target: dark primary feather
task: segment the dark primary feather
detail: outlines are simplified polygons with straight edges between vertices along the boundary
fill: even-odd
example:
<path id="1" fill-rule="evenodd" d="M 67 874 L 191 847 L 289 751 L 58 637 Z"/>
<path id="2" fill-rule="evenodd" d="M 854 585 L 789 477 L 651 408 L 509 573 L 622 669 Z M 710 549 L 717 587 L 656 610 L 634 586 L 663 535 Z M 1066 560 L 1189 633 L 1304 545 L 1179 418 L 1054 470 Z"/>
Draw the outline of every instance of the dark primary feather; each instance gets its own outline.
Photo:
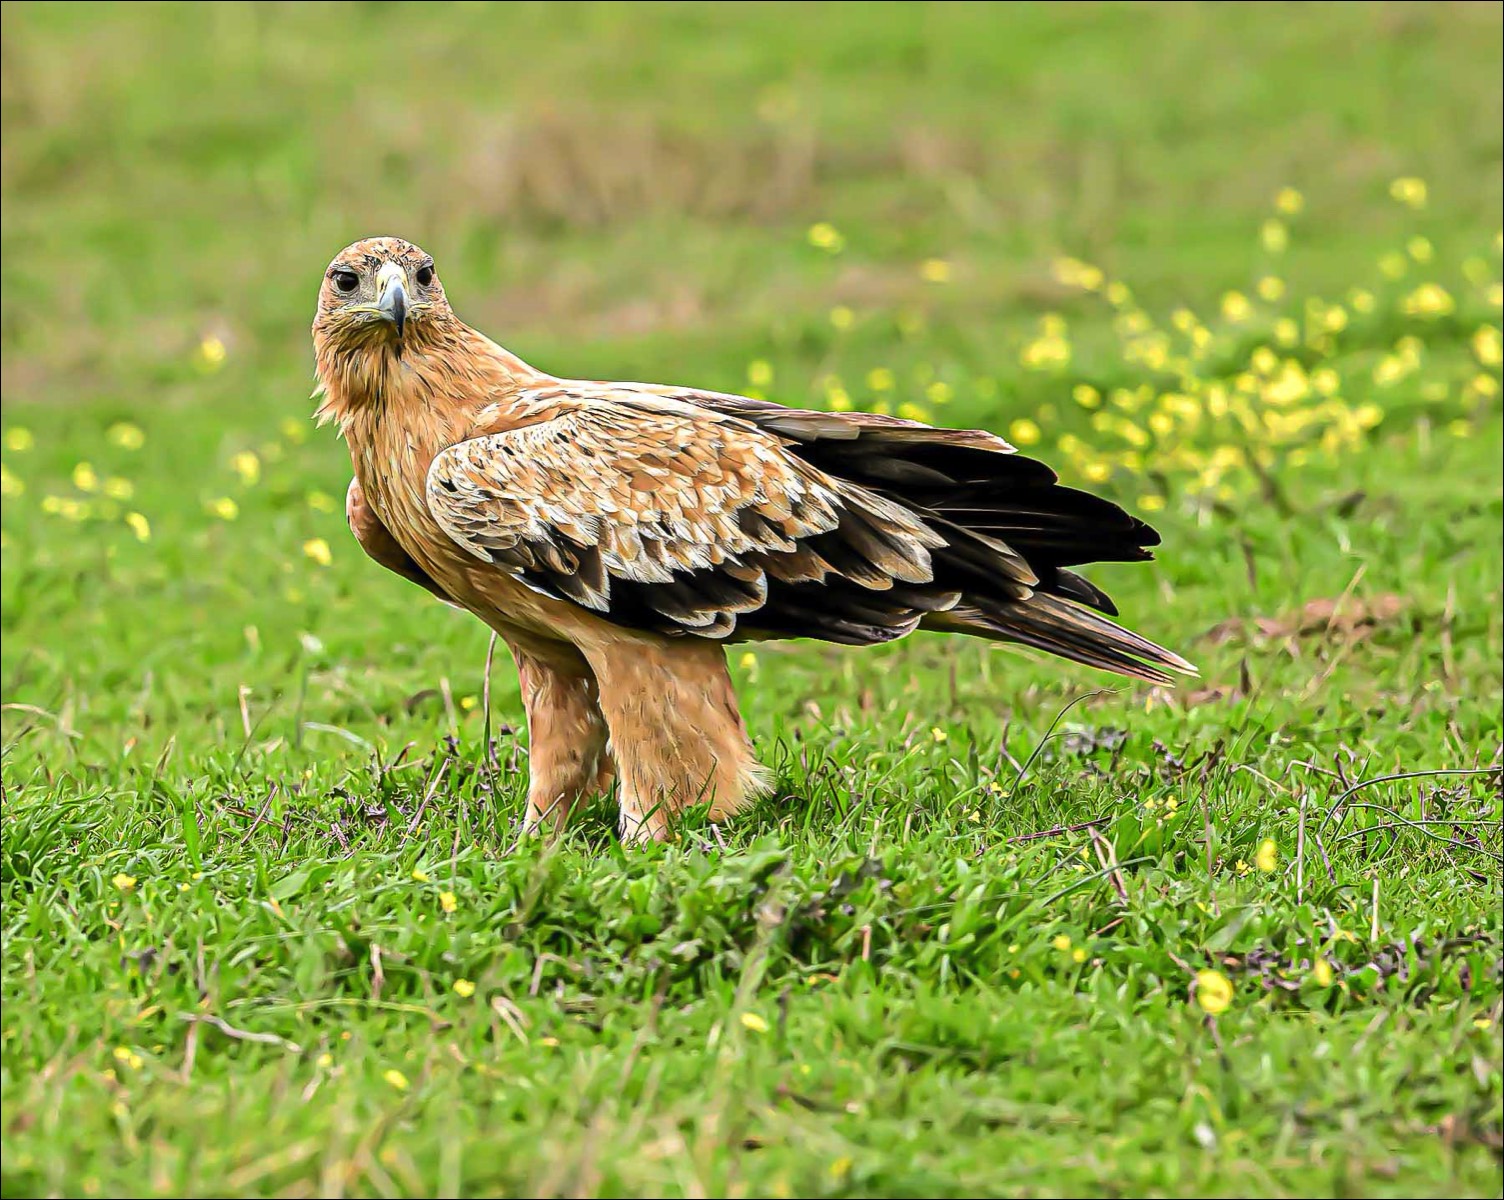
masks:
<path id="1" fill-rule="evenodd" d="M 1194 673 L 1183 658 L 1088 610 L 1117 615 L 1111 597 L 1068 567 L 1098 561 L 1145 561 L 1160 541 L 1157 531 L 1108 500 L 1061 485 L 1049 466 L 1013 453 L 1002 440 L 982 431 L 938 429 L 881 415 L 803 412 L 739 396 L 696 392 L 684 397 L 786 436 L 791 451 L 830 475 L 878 492 L 920 515 L 945 538 L 946 544 L 932 552 L 935 589 L 958 592 L 960 599 L 921 618 L 921 626 L 1017 642 L 1101 668 L 1162 682 L 1169 671 Z M 1015 565 L 1020 559 L 1034 579 L 1023 588 Z"/>

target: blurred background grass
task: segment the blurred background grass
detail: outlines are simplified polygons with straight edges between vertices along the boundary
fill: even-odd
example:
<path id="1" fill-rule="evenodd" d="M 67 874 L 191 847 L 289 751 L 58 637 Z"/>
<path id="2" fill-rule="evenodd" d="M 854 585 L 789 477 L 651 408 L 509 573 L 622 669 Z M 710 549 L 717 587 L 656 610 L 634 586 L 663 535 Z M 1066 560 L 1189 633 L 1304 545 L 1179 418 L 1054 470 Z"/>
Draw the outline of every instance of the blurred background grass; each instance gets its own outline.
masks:
<path id="1" fill-rule="evenodd" d="M 310 317 L 324 264 L 355 237 L 396 232 L 433 252 L 460 315 L 548 371 L 753 391 L 793 405 L 866 407 L 1004 432 L 1076 481 L 1115 494 L 1162 526 L 1174 551 L 1154 572 L 1109 565 L 1094 572 L 1152 637 L 1181 645 L 1230 613 L 1276 613 L 1349 590 L 1405 592 L 1416 605 L 1450 614 L 1455 577 L 1497 607 L 1467 521 L 1498 522 L 1501 127 L 1500 4 L 881 4 L 97 5 L 8 3 L 3 9 L 3 188 L 4 614 L 7 695 L 44 706 L 79 686 L 86 709 L 127 725 L 204 706 L 221 722 L 223 697 L 246 685 L 285 695 L 288 665 L 258 655 L 315 633 L 336 673 L 335 716 L 403 711 L 400 698 L 478 657 L 479 626 L 379 578 L 345 537 L 339 512 L 349 464 L 330 436 L 312 436 Z M 916 641 L 891 650 L 930 683 L 960 673 L 985 713 L 995 693 L 980 646 Z M 751 703 L 794 711 L 831 677 L 818 648 L 788 649 L 779 683 Z M 1343 525 L 1378 479 L 1403 490 L 1368 506 L 1364 535 Z M 842 675 L 880 670 L 885 651 L 843 660 Z M 1076 678 L 1039 664 L 1046 702 Z M 1212 680 L 1233 671 L 1231 650 L 1202 657 Z M 1399 533 L 1390 514 L 1421 509 L 1433 518 Z"/>
<path id="2" fill-rule="evenodd" d="M 3 17 L 4 393 L 6 405 L 107 397 L 133 376 L 153 385 L 152 403 L 277 405 L 310 378 L 307 326 L 321 267 L 357 236 L 397 232 L 434 252 L 463 314 L 517 351 L 562 374 L 639 374 L 739 387 L 745 360 L 770 343 L 797 346 L 836 304 L 869 310 L 921 309 L 984 368 L 1014 333 L 1067 295 L 1048 267 L 1064 251 L 1131 280 L 1149 305 L 1167 306 L 1250 284 L 1252 239 L 1278 188 L 1294 182 L 1306 195 L 1298 285 L 1336 290 L 1371 268 L 1375 246 L 1399 240 L 1409 215 L 1385 197 L 1394 176 L 1426 178 L 1438 255 L 1457 258 L 1497 227 L 1500 198 L 1499 4 L 1007 4 L 747 4 L 172 5 L 6 4 Z M 185 368 L 206 330 L 223 339 L 230 357 L 210 396 Z M 811 252 L 804 231 L 828 220 L 846 240 L 838 261 Z M 932 256 L 954 264 L 950 288 L 927 287 L 916 266 Z"/>

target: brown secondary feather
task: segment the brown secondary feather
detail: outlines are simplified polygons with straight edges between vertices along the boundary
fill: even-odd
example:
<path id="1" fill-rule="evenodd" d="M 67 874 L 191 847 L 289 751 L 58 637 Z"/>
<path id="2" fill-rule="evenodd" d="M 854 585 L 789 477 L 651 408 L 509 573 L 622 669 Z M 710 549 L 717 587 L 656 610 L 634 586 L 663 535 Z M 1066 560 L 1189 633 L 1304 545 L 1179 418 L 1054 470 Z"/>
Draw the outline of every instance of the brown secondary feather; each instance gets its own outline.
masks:
<path id="1" fill-rule="evenodd" d="M 318 416 L 339 423 L 356 470 L 346 507 L 352 529 L 374 560 L 480 617 L 505 637 L 523 668 L 534 746 L 530 821 L 554 820 L 602 777 L 595 763 L 537 745 L 541 730 L 609 728 L 626 832 L 663 837 L 671 814 L 703 797 L 717 814 L 734 812 L 761 784 L 725 671 L 722 642 L 802 636 L 855 645 L 886 642 L 922 627 L 1029 645 L 1090 665 L 1155 681 L 1192 669 L 1185 660 L 1107 619 L 1116 610 L 1105 594 L 1068 568 L 1085 562 L 1146 560 L 1158 534 L 1107 500 L 1059 485 L 1053 472 L 987 432 L 939 429 L 899 418 L 796 410 L 739 396 L 655 385 L 564 380 L 537 371 L 454 317 L 427 254 L 398 239 L 370 239 L 342 252 L 327 271 L 314 328 L 322 401 Z"/>

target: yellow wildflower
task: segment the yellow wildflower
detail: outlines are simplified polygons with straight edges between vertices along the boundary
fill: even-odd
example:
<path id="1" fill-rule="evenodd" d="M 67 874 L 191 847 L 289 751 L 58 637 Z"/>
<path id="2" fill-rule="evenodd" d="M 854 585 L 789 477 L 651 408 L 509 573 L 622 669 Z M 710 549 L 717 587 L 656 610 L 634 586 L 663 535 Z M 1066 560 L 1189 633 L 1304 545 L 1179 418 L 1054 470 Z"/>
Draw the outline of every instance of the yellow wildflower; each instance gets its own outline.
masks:
<path id="1" fill-rule="evenodd" d="M 766 387 L 772 384 L 774 377 L 773 367 L 766 359 L 755 359 L 748 363 L 746 375 L 749 383 L 757 387 Z"/>
<path id="2" fill-rule="evenodd" d="M 32 449 L 35 443 L 33 434 L 27 429 L 22 427 L 13 427 L 5 432 L 4 442 L 7 449 L 17 453 L 23 453 Z"/>
<path id="3" fill-rule="evenodd" d="M 109 427 L 107 437 L 111 444 L 122 449 L 132 451 L 140 449 L 145 443 L 145 433 L 136 425 L 129 422 L 118 422 Z"/>
<path id="4" fill-rule="evenodd" d="M 844 331 L 849 329 L 855 324 L 855 314 L 849 306 L 839 305 L 832 308 L 829 314 L 829 319 L 832 326 L 838 330 Z"/>
<path id="5" fill-rule="evenodd" d="M 1256 853 L 1255 863 L 1259 871 L 1266 873 L 1272 872 L 1276 869 L 1278 860 L 1278 849 L 1274 840 L 1266 838 L 1260 844 Z"/>
<path id="6" fill-rule="evenodd" d="M 1431 281 L 1422 284 L 1403 298 L 1401 306 L 1406 315 L 1428 318 L 1444 317 L 1453 312 L 1456 304 L 1445 288 Z"/>
<path id="7" fill-rule="evenodd" d="M 885 391 L 892 390 L 896 383 L 895 373 L 891 369 L 884 367 L 878 367 L 869 371 L 866 377 L 866 381 L 868 388 L 874 391 Z"/>
<path id="8" fill-rule="evenodd" d="M 944 744 L 948 739 L 948 735 L 946 731 L 938 727 L 935 727 L 930 730 L 933 742 L 937 744 Z"/>
<path id="9" fill-rule="evenodd" d="M 1414 177 L 1400 177 L 1392 181 L 1389 186 L 1389 193 L 1394 199 L 1407 206 L 1417 210 L 1426 207 L 1428 190 L 1424 180 Z"/>
<path id="10" fill-rule="evenodd" d="M 1259 296 L 1265 301 L 1271 303 L 1275 302 L 1282 298 L 1285 293 L 1286 287 L 1282 279 L 1272 276 L 1264 276 L 1257 281 L 1256 290 Z"/>
<path id="11" fill-rule="evenodd" d="M 93 466 L 87 462 L 80 462 L 73 468 L 71 477 L 74 485 L 79 491 L 92 492 L 99 488 L 100 480 Z"/>
<path id="12" fill-rule="evenodd" d="M 253 486 L 258 482 L 261 476 L 261 465 L 260 460 L 254 452 L 248 450 L 237 453 L 231 457 L 230 464 L 245 486 Z"/>
<path id="13" fill-rule="evenodd" d="M 767 1021 L 761 1016 L 753 1012 L 747 1011 L 740 1014 L 740 1021 L 743 1027 L 753 1032 L 760 1033 L 765 1033 L 769 1032 L 770 1027 Z"/>
<path id="14" fill-rule="evenodd" d="M 811 246 L 833 254 L 838 253 L 844 248 L 845 239 L 831 223 L 821 221 L 812 225 L 807 232 L 807 240 Z"/>
<path id="15" fill-rule="evenodd" d="M 1317 985 L 1324 988 L 1330 987 L 1334 979 L 1333 969 L 1326 959 L 1318 957 L 1313 965 L 1312 976 Z"/>
<path id="16" fill-rule="evenodd" d="M 1041 440 L 1042 434 L 1040 427 L 1036 422 L 1028 418 L 1021 418 L 1012 422 L 1009 428 L 1009 439 L 1018 446 L 1027 446 L 1036 444 Z"/>
<path id="17" fill-rule="evenodd" d="M 136 878 L 124 873 L 117 873 L 112 879 L 113 884 L 118 890 L 127 891 L 133 890 L 136 886 L 137 882 Z"/>
<path id="18" fill-rule="evenodd" d="M 124 1046 L 116 1046 L 112 1052 L 113 1056 L 117 1061 L 134 1069 L 140 1069 L 144 1064 L 144 1059 L 131 1048 Z"/>
<path id="19" fill-rule="evenodd" d="M 928 282 L 940 284 L 950 282 L 952 275 L 952 267 L 948 261 L 937 258 L 931 258 L 924 261 L 921 265 L 919 271 L 921 278 Z"/>
<path id="20" fill-rule="evenodd" d="M 1263 223 L 1260 233 L 1260 240 L 1265 250 L 1273 254 L 1283 253 L 1288 248 L 1288 230 L 1283 222 L 1274 218 L 1270 218 Z"/>
<path id="21" fill-rule="evenodd" d="M 453 991 L 462 998 L 468 998 L 474 995 L 477 986 L 471 981 L 467 979 L 456 979 L 453 984 Z"/>
<path id="22" fill-rule="evenodd" d="M 321 566 L 328 567 L 332 562 L 332 553 L 328 542 L 322 538 L 307 539 L 303 544 L 302 549 L 305 556 Z"/>
<path id="23" fill-rule="evenodd" d="M 439 895 L 440 906 L 443 912 L 448 913 L 454 913 L 457 909 L 457 899 L 455 894 L 451 891 L 441 891 Z"/>
<path id="24" fill-rule="evenodd" d="M 1248 319 L 1252 311 L 1252 305 L 1246 296 L 1241 292 L 1233 290 L 1224 294 L 1221 300 L 1221 311 L 1224 319 L 1231 323 L 1240 323 Z"/>
<path id="25" fill-rule="evenodd" d="M 1406 249 L 1411 258 L 1419 263 L 1429 263 L 1434 256 L 1434 249 L 1430 241 L 1422 236 L 1416 236 L 1409 239 L 1406 244 Z"/>
<path id="26" fill-rule="evenodd" d="M 1101 405 L 1101 393 L 1093 386 L 1086 384 L 1077 384 L 1072 391 L 1073 399 L 1082 407 L 1088 409 L 1095 409 Z"/>
<path id="27" fill-rule="evenodd" d="M 1471 340 L 1471 345 L 1476 358 L 1483 366 L 1499 366 L 1504 359 L 1504 339 L 1499 328 L 1492 326 L 1482 326 L 1476 331 Z"/>
<path id="28" fill-rule="evenodd" d="M 1063 952 L 1070 950 L 1072 946 L 1072 940 L 1067 934 L 1061 934 L 1056 936 L 1052 940 L 1052 944 L 1056 950 Z"/>
<path id="29" fill-rule="evenodd" d="M 239 516 L 239 505 L 230 497 L 221 497 L 209 502 L 208 507 L 210 514 L 224 521 L 233 521 Z"/>
<path id="30" fill-rule="evenodd" d="M 399 1070 L 392 1068 L 383 1072 L 383 1079 L 393 1088 L 400 1091 L 406 1091 L 410 1085 L 408 1078 Z"/>
<path id="31" fill-rule="evenodd" d="M 1217 1015 L 1227 1010 L 1233 998 L 1233 986 L 1226 976 L 1214 969 L 1204 969 L 1197 972 L 1195 979 L 1195 997 L 1198 1004 L 1208 1015 Z"/>
<path id="32" fill-rule="evenodd" d="M 222 366 L 227 356 L 227 348 L 220 338 L 212 334 L 204 337 L 200 342 L 196 352 L 196 359 L 201 369 L 208 373 L 216 371 Z"/>
<path id="33" fill-rule="evenodd" d="M 146 517 L 139 512 L 132 511 L 125 515 L 124 520 L 138 541 L 145 542 L 149 540 L 151 535 L 150 525 Z"/>
<path id="34" fill-rule="evenodd" d="M 1287 216 L 1296 216 L 1304 209 L 1305 199 L 1301 192 L 1292 187 L 1287 186 L 1280 189 L 1275 198 L 1274 204 L 1277 211 Z"/>

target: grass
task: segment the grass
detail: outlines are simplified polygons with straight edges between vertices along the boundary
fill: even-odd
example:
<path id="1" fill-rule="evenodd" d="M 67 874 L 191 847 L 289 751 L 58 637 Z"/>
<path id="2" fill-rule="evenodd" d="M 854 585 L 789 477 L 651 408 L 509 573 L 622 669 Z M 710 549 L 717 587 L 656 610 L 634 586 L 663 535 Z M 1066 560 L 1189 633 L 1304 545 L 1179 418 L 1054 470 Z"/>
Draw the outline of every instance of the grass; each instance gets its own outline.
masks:
<path id="1" fill-rule="evenodd" d="M 845 6 L 13 6 L 4 9 L 3 473 L 3 1188 L 5 1195 L 1490 1195 L 1500 1191 L 1501 1107 L 1501 422 L 1499 396 L 1500 19 L 1498 6 L 876 6 L 856 21 Z M 366 563 L 341 526 L 344 449 L 309 426 L 307 324 L 320 268 L 343 243 L 370 232 L 402 232 L 435 252 L 461 314 L 550 370 L 757 390 L 793 404 L 916 407 L 942 423 L 1003 429 L 1080 481 L 1148 512 L 1166 536 L 1157 564 L 1096 570 L 1135 626 L 1197 660 L 1203 678 L 1172 693 L 958 640 L 923 637 L 864 653 L 796 643 L 731 653 L 752 731 L 781 794 L 732 827 L 692 820 L 678 846 L 621 851 L 602 801 L 554 847 L 517 840 L 527 757 L 515 680 L 500 660 L 487 687 L 485 630 Z"/>

